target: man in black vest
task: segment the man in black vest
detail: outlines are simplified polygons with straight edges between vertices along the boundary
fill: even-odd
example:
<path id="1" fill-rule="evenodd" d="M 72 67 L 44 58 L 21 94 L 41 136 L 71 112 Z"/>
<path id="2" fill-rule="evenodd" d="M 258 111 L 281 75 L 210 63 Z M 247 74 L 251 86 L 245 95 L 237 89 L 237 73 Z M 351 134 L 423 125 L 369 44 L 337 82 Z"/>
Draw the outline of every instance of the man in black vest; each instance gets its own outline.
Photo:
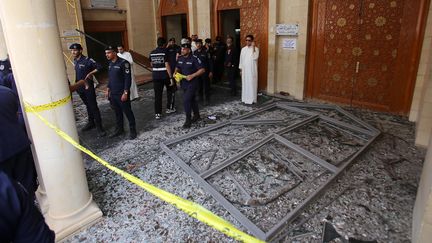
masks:
<path id="1" fill-rule="evenodd" d="M 162 37 L 157 38 L 157 48 L 151 52 L 149 56 L 152 68 L 152 72 L 153 82 L 155 97 L 155 102 L 154 106 L 155 110 L 155 119 L 160 119 L 162 115 L 162 97 L 164 86 L 166 86 L 167 90 L 167 103 L 170 104 L 172 103 L 172 99 L 173 87 L 175 83 L 173 79 L 170 65 L 168 59 L 167 51 L 164 47 L 166 43 L 165 39 Z"/>

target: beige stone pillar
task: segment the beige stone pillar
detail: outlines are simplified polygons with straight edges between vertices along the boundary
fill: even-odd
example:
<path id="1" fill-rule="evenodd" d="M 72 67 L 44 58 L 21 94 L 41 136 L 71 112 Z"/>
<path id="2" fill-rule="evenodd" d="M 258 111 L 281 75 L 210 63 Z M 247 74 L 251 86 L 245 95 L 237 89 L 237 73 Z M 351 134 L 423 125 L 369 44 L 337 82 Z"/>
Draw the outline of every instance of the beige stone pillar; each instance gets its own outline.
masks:
<path id="1" fill-rule="evenodd" d="M 67 82 L 57 24 L 54 0 L 16 0 L 12 1 L 0 0 L 0 15 L 5 37 L 15 76 L 22 100 L 34 105 L 44 105 L 63 99 L 69 95 Z M 81 153 L 61 138 L 34 115 L 30 113 L 27 116 L 27 124 L 32 135 L 34 150 L 38 159 L 40 174 L 44 181 L 49 208 L 45 216 L 47 223 L 56 233 L 56 239 L 59 240 L 94 222 L 103 215 L 93 200 L 88 188 Z M 78 141 L 78 139 L 72 107 L 70 100 L 65 104 L 40 112 L 45 118 Z"/>
<path id="2" fill-rule="evenodd" d="M 268 61 L 267 84 L 267 92 L 270 94 L 274 94 L 276 91 L 276 64 L 277 66 L 276 57 L 276 32 L 275 28 L 277 23 L 277 0 L 269 0 L 269 4 L 268 17 L 269 15 L 268 24 L 269 33 L 268 38 Z"/>
<path id="3" fill-rule="evenodd" d="M 428 151 L 425 160 L 423 167 L 421 178 L 418 190 L 413 214 L 412 231 L 412 243 L 427 243 L 431 242 L 432 236 L 432 138 L 429 143 Z"/>
<path id="4" fill-rule="evenodd" d="M 3 32 L 2 26 L 0 24 L 0 60 L 5 60 L 7 57 L 7 49 L 4 37 Z"/>
<path id="5" fill-rule="evenodd" d="M 194 34 L 198 34 L 197 18 L 197 1 L 195 0 L 188 0 L 188 16 L 189 32 L 189 36 L 193 35 Z"/>
<path id="6" fill-rule="evenodd" d="M 196 25 L 197 31 L 196 35 L 198 35 L 200 39 L 204 39 L 212 37 L 211 36 L 211 25 L 212 15 L 211 13 L 212 9 L 212 5 L 211 0 L 198 0 L 200 1 L 196 1 L 196 17 L 195 21 L 197 21 Z"/>
<path id="7" fill-rule="evenodd" d="M 46 198 L 46 193 L 42 177 L 38 176 L 39 187 L 36 193 L 36 196 L 39 202 L 39 206 L 43 214 L 47 212 L 48 210 L 48 206 Z M 6 42 L 4 36 L 2 25 L 0 23 L 0 60 L 5 60 L 7 57 L 7 49 Z M 36 154 L 33 147 L 32 146 L 32 151 L 34 155 L 34 158 L 36 165 L 38 164 Z M 38 166 L 36 166 L 37 174 L 40 175 L 40 170 Z M 30 129 L 26 129 L 28 130 L 29 137 L 31 137 Z M 24 118 L 26 114 L 24 112 Z M 22 106 L 23 108 L 23 103 Z"/>

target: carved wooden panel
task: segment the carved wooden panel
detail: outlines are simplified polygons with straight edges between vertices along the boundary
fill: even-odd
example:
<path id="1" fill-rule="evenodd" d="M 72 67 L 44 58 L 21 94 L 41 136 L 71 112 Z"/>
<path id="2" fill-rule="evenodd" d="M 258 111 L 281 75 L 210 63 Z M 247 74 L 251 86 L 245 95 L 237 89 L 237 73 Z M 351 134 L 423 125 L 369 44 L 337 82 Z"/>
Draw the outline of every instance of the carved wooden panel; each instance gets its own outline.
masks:
<path id="1" fill-rule="evenodd" d="M 268 1 L 264 0 L 216 0 L 215 4 L 216 6 L 216 11 L 232 9 L 240 9 L 240 16 L 241 40 L 242 48 L 245 44 L 245 39 L 247 34 L 252 34 L 260 51 L 260 56 L 258 62 L 258 88 L 264 91 L 267 87 L 267 83 L 268 37 Z M 217 24 L 218 20 L 214 20 Z M 218 14 L 213 15 L 218 17 Z"/>
<path id="2" fill-rule="evenodd" d="M 312 10 L 310 34 L 312 38 L 309 42 L 309 56 L 307 90 L 307 96 L 315 98 L 367 108 L 398 113 L 406 113 L 410 106 L 419 58 L 420 48 L 423 36 L 426 16 L 429 0 L 410 1 L 406 0 L 312 0 Z"/>
<path id="3" fill-rule="evenodd" d="M 392 91 L 393 83 L 397 70 L 395 70 L 395 64 L 398 53 L 399 40 L 401 29 L 401 25 L 403 14 L 403 7 L 406 1 L 404 0 L 363 0 L 363 6 L 361 16 L 362 23 L 360 32 L 361 34 L 358 47 L 362 54 L 358 56 L 359 68 L 354 87 L 353 105 L 375 108 L 381 110 L 388 110 L 393 98 Z"/>
<path id="4" fill-rule="evenodd" d="M 321 17 L 319 23 L 319 42 L 317 46 L 317 50 L 318 62 L 315 70 L 317 82 L 314 92 L 316 97 L 321 99 L 334 100 L 338 102 L 350 103 L 352 97 L 353 81 L 353 75 L 359 50 L 357 50 L 359 33 L 359 22 L 360 0 L 347 0 L 343 1 L 337 0 L 329 0 L 327 1 L 320 1 L 319 10 Z"/>
<path id="5" fill-rule="evenodd" d="M 184 14 L 188 13 L 188 0 L 161 0 L 159 5 L 160 11 L 160 16 L 174 15 L 179 14 Z"/>

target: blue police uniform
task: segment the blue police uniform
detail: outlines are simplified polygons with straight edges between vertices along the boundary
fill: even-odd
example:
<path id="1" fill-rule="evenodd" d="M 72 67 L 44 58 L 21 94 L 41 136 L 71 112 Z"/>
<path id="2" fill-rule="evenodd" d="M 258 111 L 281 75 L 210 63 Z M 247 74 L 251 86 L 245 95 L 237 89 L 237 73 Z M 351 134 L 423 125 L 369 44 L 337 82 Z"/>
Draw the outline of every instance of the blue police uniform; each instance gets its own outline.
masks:
<path id="1" fill-rule="evenodd" d="M 149 57 L 152 65 L 152 73 L 153 83 L 155 95 L 155 102 L 154 107 L 156 115 L 162 115 L 162 97 L 164 85 L 167 90 L 167 109 L 174 109 L 174 102 L 175 90 L 174 86 L 170 86 L 170 76 L 168 75 L 165 63 L 169 62 L 168 57 L 168 50 L 162 47 L 158 47 L 150 53 Z"/>
<path id="2" fill-rule="evenodd" d="M 186 115 L 186 119 L 187 121 L 191 119 L 191 111 L 193 111 L 195 117 L 199 117 L 199 111 L 198 104 L 195 98 L 196 92 L 199 84 L 199 77 L 196 77 L 188 82 L 186 79 L 181 80 L 181 87 L 184 91 L 184 108 Z M 178 58 L 177 65 L 178 72 L 184 75 L 190 75 L 196 72 L 200 69 L 203 68 L 200 60 L 195 56 L 191 54 L 187 56 L 182 56 Z"/>
<path id="3" fill-rule="evenodd" d="M 0 80 L 3 77 L 5 77 L 10 73 L 12 72 L 12 68 L 10 62 L 10 61 L 8 58 L 4 60 L 0 60 Z"/>
<path id="4" fill-rule="evenodd" d="M 7 87 L 13 91 L 17 97 L 18 98 L 18 93 L 14 77 L 12 72 L 1 78 L 0 79 L 0 85 Z M 22 126 L 25 130 L 26 129 L 25 126 L 24 118 L 22 110 L 20 101 L 18 100 L 18 111 L 17 113 L 18 117 L 18 121 Z"/>
<path id="5" fill-rule="evenodd" d="M 0 170 L 0 242 L 34 242 L 49 243 L 55 241 L 55 235 L 46 224 L 43 217 L 34 204 L 33 198 L 30 196 L 22 186 L 14 181 Z"/>
<path id="6" fill-rule="evenodd" d="M 109 64 L 108 76 L 109 80 L 108 87 L 110 91 L 110 102 L 115 111 L 116 117 L 117 130 L 123 131 L 123 112 L 128 119 L 131 132 L 136 132 L 135 127 L 135 118 L 131 108 L 130 96 L 131 76 L 130 67 L 130 63 L 124 59 L 119 58 L 114 62 L 110 61 Z M 121 101 L 121 97 L 125 91 L 128 93 L 128 98 L 126 102 Z"/>
<path id="7" fill-rule="evenodd" d="M 96 94 L 92 78 L 91 80 L 86 80 L 88 84 L 87 90 L 84 86 L 78 88 L 77 92 L 85 105 L 86 105 L 88 115 L 89 125 L 97 125 L 98 129 L 102 129 L 102 125 L 100 112 L 97 103 L 96 98 Z M 80 58 L 74 60 L 75 71 L 76 75 L 76 81 L 78 81 L 86 78 L 87 75 L 92 71 L 96 69 L 101 71 L 101 66 L 98 64 L 91 58 L 81 55 Z"/>
<path id="8" fill-rule="evenodd" d="M 193 55 L 197 56 L 200 60 L 206 72 L 198 78 L 200 79 L 199 86 L 199 96 L 202 101 L 204 97 L 206 102 L 209 102 L 210 98 L 210 84 L 209 73 L 214 71 L 213 70 L 213 63 L 211 59 L 212 59 L 210 53 L 203 47 L 199 49 L 198 49 L 193 52 Z"/>
<path id="9" fill-rule="evenodd" d="M 23 127 L 19 124 L 17 115 L 18 107 L 18 98 L 12 90 L 6 87 L 0 86 L 0 170 L 3 171 L 15 180 L 21 183 L 27 190 L 33 196 L 37 187 L 36 178 L 36 172 L 30 146 L 30 142 Z"/>
<path id="10" fill-rule="evenodd" d="M 167 58 L 169 64 L 171 68 L 171 74 L 173 74 L 174 73 L 177 62 L 177 55 L 180 55 L 181 51 L 181 47 L 177 45 L 173 45 L 166 48 Z"/>

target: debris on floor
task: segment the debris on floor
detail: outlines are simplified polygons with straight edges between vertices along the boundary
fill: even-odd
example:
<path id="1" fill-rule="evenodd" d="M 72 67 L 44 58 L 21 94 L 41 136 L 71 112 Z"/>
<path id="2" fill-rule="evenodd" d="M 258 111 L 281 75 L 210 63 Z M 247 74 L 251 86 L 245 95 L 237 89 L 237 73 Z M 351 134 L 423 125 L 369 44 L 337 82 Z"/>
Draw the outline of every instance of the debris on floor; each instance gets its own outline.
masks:
<path id="1" fill-rule="evenodd" d="M 330 214 L 335 230 L 345 236 L 360 240 L 376 240 L 380 242 L 410 242 L 412 212 L 425 151 L 414 146 L 414 125 L 402 117 L 344 107 L 342 108 L 378 130 L 382 133 L 323 194 L 304 208 L 293 221 L 285 225 L 273 240 L 280 242 L 321 242 L 323 230 L 323 219 Z M 258 113 L 245 119 L 236 118 L 257 110 L 258 106 L 246 106 L 234 99 L 229 100 L 223 95 L 213 101 L 215 105 L 206 107 L 201 112 L 202 117 L 217 116 L 216 123 L 210 125 L 211 119 L 202 119 L 189 130 L 180 129 L 184 119 L 181 109 L 157 121 L 153 120 L 153 90 L 145 90 L 140 86 L 141 99 L 132 103 L 137 119 L 139 135 L 135 140 L 102 140 L 94 139 L 91 133 L 79 135 L 84 145 L 97 152 L 102 158 L 158 187 L 200 204 L 243 230 L 248 230 L 201 186 L 195 179 L 183 171 L 172 158 L 159 148 L 159 144 L 216 125 L 233 120 L 236 124 L 213 130 L 204 135 L 169 146 L 179 157 L 199 174 L 205 172 L 263 139 L 263 134 L 277 132 L 285 122 L 292 124 L 307 119 L 308 115 L 274 108 L 268 114 Z M 284 216 L 299 205 L 307 192 L 320 186 L 332 175 L 329 169 L 345 163 L 357 150 L 365 145 L 369 138 L 361 132 L 368 131 L 364 124 L 352 123 L 359 129 L 345 133 L 329 125 L 335 120 L 346 123 L 350 119 L 339 112 L 326 109 L 308 108 L 308 112 L 319 113 L 332 119 L 320 119 L 283 134 L 279 140 L 272 139 L 233 164 L 208 177 L 208 181 L 223 194 L 226 199 L 257 225 L 267 231 Z M 83 240 L 91 242 L 235 242 L 232 239 L 152 196 L 85 157 L 89 189 L 105 216 L 100 222 L 70 238 L 67 242 L 79 242 Z M 113 114 L 107 102 L 98 99 L 104 123 L 108 129 L 113 127 Z M 287 140 L 322 160 L 327 167 L 316 163 L 280 142 Z M 74 100 L 79 127 L 85 123 L 85 108 L 78 99 Z M 281 196 L 288 193 L 297 195 L 298 199 Z M 258 120 L 267 120 L 266 124 L 256 125 Z M 313 186 L 301 188 L 304 181 Z M 266 210 L 258 210 L 261 206 Z"/>

